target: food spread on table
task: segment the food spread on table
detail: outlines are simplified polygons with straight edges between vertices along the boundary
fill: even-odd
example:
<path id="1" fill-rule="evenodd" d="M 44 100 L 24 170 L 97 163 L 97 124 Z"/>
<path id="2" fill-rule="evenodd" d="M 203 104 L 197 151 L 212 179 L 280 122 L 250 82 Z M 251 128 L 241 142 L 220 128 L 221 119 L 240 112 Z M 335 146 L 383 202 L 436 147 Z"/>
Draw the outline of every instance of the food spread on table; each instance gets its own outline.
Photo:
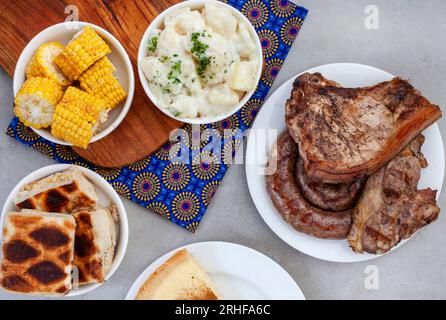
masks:
<path id="1" fill-rule="evenodd" d="M 256 79 L 260 63 L 255 42 L 246 23 L 231 13 L 228 8 L 212 3 L 206 3 L 203 9 L 192 9 L 188 7 L 174 10 L 165 17 L 163 29 L 154 30 L 147 45 L 147 57 L 142 60 L 140 64 L 149 82 L 150 89 L 156 98 L 158 106 L 176 117 L 187 118 L 211 117 L 229 112 L 237 106 L 243 97 L 257 86 Z"/>
<path id="2" fill-rule="evenodd" d="M 14 105 L 14 111 L 17 116 L 25 125 L 38 129 L 51 127 L 51 134 L 75 146 L 86 148 L 93 136 L 102 129 L 101 125 L 105 124 L 109 112 L 126 98 L 126 93 L 114 75 L 116 68 L 106 56 L 111 50 L 107 43 L 100 37 L 92 27 L 87 26 L 73 36 L 72 40 L 65 46 L 57 42 L 50 42 L 42 44 L 29 62 L 26 69 L 26 81 L 16 95 Z"/>
<path id="3" fill-rule="evenodd" d="M 13 200 L 18 211 L 6 212 L 3 223 L 3 259 L 1 264 L 0 285 L 3 289 L 15 293 L 54 296 L 65 295 L 73 289 L 73 283 L 81 286 L 87 284 L 104 282 L 113 262 L 117 237 L 116 230 L 117 215 L 115 205 L 100 208 L 96 188 L 84 174 L 76 167 L 71 167 L 66 170 L 26 184 L 21 187 Z"/>
<path id="4" fill-rule="evenodd" d="M 319 73 L 312 74 L 306 73 L 296 78 L 290 98 L 285 105 L 287 130 L 279 137 L 276 147 L 271 151 L 270 164 L 277 163 L 277 170 L 266 178 L 267 190 L 275 206 L 286 221 L 299 231 L 323 239 L 347 239 L 354 252 L 379 254 L 387 252 L 404 239 L 408 239 L 419 229 L 437 219 L 440 210 L 436 202 L 436 191 L 429 189 L 417 190 L 421 169 L 428 165 L 420 150 L 424 140 L 421 132 L 440 118 L 442 114 L 438 106 L 432 104 L 406 81 L 398 78 L 366 88 L 344 88 L 335 82 L 325 78 Z"/>

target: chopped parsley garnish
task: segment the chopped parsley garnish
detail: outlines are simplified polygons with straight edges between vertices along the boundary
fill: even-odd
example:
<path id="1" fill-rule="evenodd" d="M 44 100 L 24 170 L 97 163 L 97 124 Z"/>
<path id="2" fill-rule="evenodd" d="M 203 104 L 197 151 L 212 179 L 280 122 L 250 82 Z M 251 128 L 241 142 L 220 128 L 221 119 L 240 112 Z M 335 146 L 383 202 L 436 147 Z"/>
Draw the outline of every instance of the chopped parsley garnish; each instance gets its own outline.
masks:
<path id="1" fill-rule="evenodd" d="M 148 51 L 152 53 L 155 53 L 157 49 L 158 45 L 158 37 L 154 36 L 156 37 L 152 37 L 149 41 L 148 46 Z"/>
<path id="2" fill-rule="evenodd" d="M 169 61 L 170 61 L 170 57 L 168 56 L 163 56 L 159 58 L 159 61 L 163 63 L 165 63 Z"/>
<path id="3" fill-rule="evenodd" d="M 175 118 L 176 117 L 179 117 L 181 114 L 181 112 L 178 112 L 178 111 L 174 113 Z"/>
<path id="4" fill-rule="evenodd" d="M 181 61 L 179 60 L 172 64 L 171 69 L 167 76 L 168 80 L 171 80 L 174 84 L 178 84 L 182 82 L 180 80 L 178 77 L 181 73 Z"/>
<path id="5" fill-rule="evenodd" d="M 197 73 L 202 79 L 206 81 L 205 74 L 206 70 L 209 66 L 214 58 L 209 56 L 206 56 L 206 52 L 209 47 L 210 46 L 204 43 L 199 40 L 200 36 L 202 37 L 207 36 L 205 32 L 200 33 L 195 31 L 191 36 L 192 45 L 191 52 L 196 59 L 198 64 L 197 67 Z"/>

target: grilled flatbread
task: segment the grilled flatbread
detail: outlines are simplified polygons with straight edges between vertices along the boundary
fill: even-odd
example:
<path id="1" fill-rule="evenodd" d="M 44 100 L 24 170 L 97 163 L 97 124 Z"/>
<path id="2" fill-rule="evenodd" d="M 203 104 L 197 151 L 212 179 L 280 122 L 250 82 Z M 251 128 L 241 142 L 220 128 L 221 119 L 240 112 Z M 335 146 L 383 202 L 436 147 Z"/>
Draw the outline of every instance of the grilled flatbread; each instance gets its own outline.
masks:
<path id="1" fill-rule="evenodd" d="M 99 283 L 104 281 L 107 273 L 110 269 L 113 261 L 116 242 L 116 234 L 115 223 L 112 213 L 107 209 L 99 209 L 95 211 L 81 211 L 73 214 L 77 223 L 75 239 L 75 253 L 74 264 L 77 268 L 78 279 L 79 285 L 90 283 Z"/>
<path id="2" fill-rule="evenodd" d="M 17 207 L 20 208 L 41 210 L 47 212 L 69 213 L 83 209 L 90 209 L 95 207 L 98 200 L 98 196 L 94 187 L 79 169 L 73 166 L 64 171 L 55 173 L 42 179 L 24 185 L 19 191 L 14 201 Z"/>
<path id="3" fill-rule="evenodd" d="M 177 252 L 154 272 L 147 280 L 140 289 L 135 300 L 219 300 L 221 297 L 216 290 L 209 275 L 199 265 L 193 258 L 185 248 Z"/>
<path id="4" fill-rule="evenodd" d="M 67 293 L 72 287 L 71 280 L 72 262 L 73 258 L 75 229 L 76 225 L 74 218 L 70 215 L 55 213 L 51 213 L 25 209 L 21 212 L 10 212 L 5 216 L 3 231 L 3 258 L 0 275 L 0 286 L 6 291 L 23 294 L 59 296 Z"/>

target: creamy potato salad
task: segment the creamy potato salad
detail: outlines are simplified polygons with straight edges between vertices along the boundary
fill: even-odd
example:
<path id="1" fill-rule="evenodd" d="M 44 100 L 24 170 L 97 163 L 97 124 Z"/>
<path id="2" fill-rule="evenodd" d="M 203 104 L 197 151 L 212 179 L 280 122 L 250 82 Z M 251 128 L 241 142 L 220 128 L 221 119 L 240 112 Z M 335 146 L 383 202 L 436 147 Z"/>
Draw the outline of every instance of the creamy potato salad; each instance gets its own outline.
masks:
<path id="1" fill-rule="evenodd" d="M 256 54 L 257 50 L 256 44 L 245 22 L 233 15 L 230 10 L 222 6 L 213 4 L 207 4 L 200 10 L 192 10 L 188 7 L 176 10 L 165 17 L 163 30 L 155 30 L 150 37 L 147 48 L 148 55 L 141 63 L 141 67 L 148 79 L 151 90 L 158 100 L 157 104 L 175 116 L 183 118 L 190 118 L 211 117 L 226 113 L 233 109 L 247 93 L 256 87 L 256 78 L 260 62 Z"/>

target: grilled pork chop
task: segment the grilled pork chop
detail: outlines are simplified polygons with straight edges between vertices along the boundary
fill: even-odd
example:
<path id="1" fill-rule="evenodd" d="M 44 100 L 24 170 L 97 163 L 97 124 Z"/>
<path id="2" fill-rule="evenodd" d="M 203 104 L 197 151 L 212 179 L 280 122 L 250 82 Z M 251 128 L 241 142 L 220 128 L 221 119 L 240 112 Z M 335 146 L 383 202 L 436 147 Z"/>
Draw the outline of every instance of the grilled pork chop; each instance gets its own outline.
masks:
<path id="1" fill-rule="evenodd" d="M 320 73 L 310 74 L 306 73 L 296 78 L 291 96 L 286 105 L 286 121 L 290 134 L 299 145 L 299 151 L 305 165 L 305 170 L 309 176 L 322 182 L 333 183 L 349 182 L 374 173 L 394 157 L 413 139 L 423 130 L 441 117 L 441 112 L 438 106 L 432 104 L 406 81 L 398 78 L 366 88 L 342 88 L 335 82 L 325 79 Z"/>
<path id="2" fill-rule="evenodd" d="M 388 251 L 402 240 L 410 237 L 419 229 L 437 219 L 440 210 L 436 203 L 436 192 L 430 189 L 416 190 L 420 175 L 421 168 L 427 166 L 426 161 L 420 151 L 421 146 L 424 142 L 424 137 L 419 135 L 398 155 L 376 173 L 369 177 L 360 199 L 353 212 L 353 224 L 347 240 L 354 252 L 361 253 L 366 252 L 380 254 Z"/>

